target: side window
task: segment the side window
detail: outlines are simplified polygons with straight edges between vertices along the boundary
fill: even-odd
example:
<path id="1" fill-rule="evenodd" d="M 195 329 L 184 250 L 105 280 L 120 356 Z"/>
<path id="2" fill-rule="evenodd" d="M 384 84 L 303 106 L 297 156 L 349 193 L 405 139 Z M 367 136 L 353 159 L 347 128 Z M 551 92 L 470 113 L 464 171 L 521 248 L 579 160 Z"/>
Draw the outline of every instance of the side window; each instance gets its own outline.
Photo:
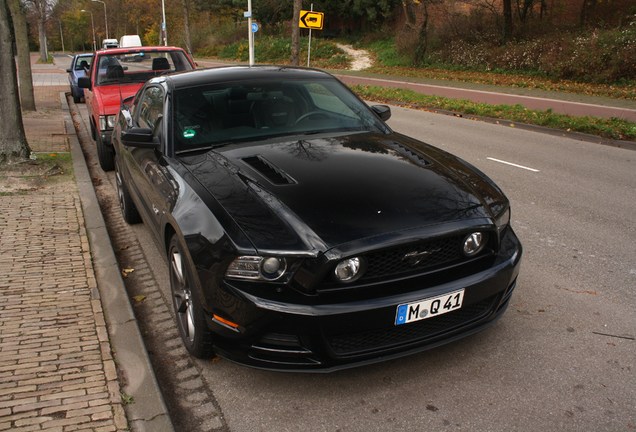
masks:
<path id="1" fill-rule="evenodd" d="M 148 87 L 135 107 L 135 113 L 138 113 L 137 121 L 140 127 L 144 127 L 154 130 L 158 125 L 163 115 L 164 97 L 164 93 L 162 87 Z"/>

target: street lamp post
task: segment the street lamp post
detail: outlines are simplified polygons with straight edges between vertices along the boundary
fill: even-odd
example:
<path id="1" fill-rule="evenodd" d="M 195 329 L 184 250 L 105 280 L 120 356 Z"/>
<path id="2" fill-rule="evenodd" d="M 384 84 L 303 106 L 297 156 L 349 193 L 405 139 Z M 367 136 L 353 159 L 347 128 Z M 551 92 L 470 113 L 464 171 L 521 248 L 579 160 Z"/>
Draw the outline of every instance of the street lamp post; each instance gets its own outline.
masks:
<path id="1" fill-rule="evenodd" d="M 97 2 L 102 3 L 104 7 L 105 23 L 106 39 L 109 39 L 108 23 L 107 16 L 107 11 L 105 2 L 101 0 L 90 0 L 93 2 Z"/>
<path id="2" fill-rule="evenodd" d="M 94 21 L 92 12 L 82 9 L 81 12 L 85 13 L 89 13 L 91 16 L 91 22 L 93 38 L 93 50 L 96 51 L 96 41 L 95 32 Z"/>

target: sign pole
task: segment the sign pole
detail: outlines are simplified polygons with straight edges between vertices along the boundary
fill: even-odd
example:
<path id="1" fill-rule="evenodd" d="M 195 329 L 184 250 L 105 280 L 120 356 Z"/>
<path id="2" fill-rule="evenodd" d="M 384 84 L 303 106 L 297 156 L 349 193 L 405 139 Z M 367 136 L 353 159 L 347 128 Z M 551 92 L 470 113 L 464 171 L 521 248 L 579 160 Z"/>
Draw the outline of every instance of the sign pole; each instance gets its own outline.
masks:
<path id="1" fill-rule="evenodd" d="M 309 33 L 308 50 L 307 63 L 307 67 L 311 66 L 310 65 L 310 58 L 311 48 L 312 32 L 312 28 L 309 28 Z M 310 10 L 311 11 L 313 12 L 313 3 L 311 3 Z"/>
<path id="2" fill-rule="evenodd" d="M 162 22 L 161 27 L 163 38 L 164 46 L 167 46 L 167 30 L 165 12 L 165 2 L 166 1 L 162 0 Z"/>
<path id="3" fill-rule="evenodd" d="M 301 10 L 298 24 L 300 28 L 305 28 L 309 29 L 308 51 L 307 58 L 307 67 L 311 66 L 310 65 L 311 51 L 312 31 L 313 29 L 322 30 L 324 21 L 324 13 L 320 12 L 313 12 L 313 2 L 311 5 L 311 10 L 307 11 L 305 10 Z"/>
<path id="4" fill-rule="evenodd" d="M 248 21 L 248 34 L 249 56 L 249 65 L 250 67 L 254 65 L 254 41 L 252 27 L 252 4 L 251 0 L 248 0 L 248 9 L 247 13 Z"/>

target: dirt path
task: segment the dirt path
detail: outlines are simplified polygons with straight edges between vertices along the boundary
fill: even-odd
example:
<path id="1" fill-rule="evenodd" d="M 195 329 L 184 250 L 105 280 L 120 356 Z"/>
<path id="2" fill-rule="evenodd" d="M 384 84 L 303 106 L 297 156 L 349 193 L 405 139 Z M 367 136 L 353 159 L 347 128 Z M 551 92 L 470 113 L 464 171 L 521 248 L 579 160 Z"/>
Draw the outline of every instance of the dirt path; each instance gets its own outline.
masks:
<path id="1" fill-rule="evenodd" d="M 350 66 L 350 70 L 356 71 L 361 70 L 368 68 L 372 66 L 373 62 L 368 51 L 364 50 L 358 50 L 349 45 L 337 44 L 337 46 L 353 59 Z"/>

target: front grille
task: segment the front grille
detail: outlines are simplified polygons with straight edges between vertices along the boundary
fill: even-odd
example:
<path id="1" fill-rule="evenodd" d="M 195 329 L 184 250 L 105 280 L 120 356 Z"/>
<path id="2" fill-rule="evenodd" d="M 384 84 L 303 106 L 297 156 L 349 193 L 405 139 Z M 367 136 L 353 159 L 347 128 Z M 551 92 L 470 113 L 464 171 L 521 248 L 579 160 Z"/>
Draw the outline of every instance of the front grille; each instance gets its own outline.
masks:
<path id="1" fill-rule="evenodd" d="M 348 356 L 397 347 L 408 344 L 420 342 L 435 338 L 473 323 L 485 317 L 492 309 L 494 298 L 492 297 L 477 303 L 469 305 L 457 311 L 448 313 L 435 318 L 422 320 L 414 323 L 355 333 L 326 336 L 327 340 L 333 351 L 337 356 Z"/>
<path id="2" fill-rule="evenodd" d="M 368 281 L 408 273 L 425 271 L 445 265 L 450 265 L 461 261 L 464 257 L 461 252 L 461 246 L 462 236 L 454 236 L 450 237 L 440 238 L 390 249 L 368 253 L 364 257 L 367 262 L 367 270 L 359 281 Z M 407 254 L 420 253 L 420 257 L 407 258 Z"/>
<path id="3" fill-rule="evenodd" d="M 467 233 L 462 233 L 415 242 L 385 249 L 372 251 L 359 255 L 366 263 L 364 274 L 358 279 L 351 283 L 341 283 L 336 281 L 332 271 L 327 272 L 329 276 L 315 289 L 319 293 L 343 293 L 362 288 L 366 296 L 386 295 L 387 291 L 380 287 L 383 283 L 393 280 L 418 277 L 417 288 L 444 283 L 474 273 L 481 271 L 491 264 L 489 258 L 495 255 L 497 237 L 491 232 L 485 231 L 487 245 L 480 253 L 473 257 L 466 257 L 463 253 L 463 241 Z M 401 290 L 408 290 L 408 284 L 400 283 Z M 379 290 L 373 294 L 373 288 L 369 287 L 374 287 Z"/>

